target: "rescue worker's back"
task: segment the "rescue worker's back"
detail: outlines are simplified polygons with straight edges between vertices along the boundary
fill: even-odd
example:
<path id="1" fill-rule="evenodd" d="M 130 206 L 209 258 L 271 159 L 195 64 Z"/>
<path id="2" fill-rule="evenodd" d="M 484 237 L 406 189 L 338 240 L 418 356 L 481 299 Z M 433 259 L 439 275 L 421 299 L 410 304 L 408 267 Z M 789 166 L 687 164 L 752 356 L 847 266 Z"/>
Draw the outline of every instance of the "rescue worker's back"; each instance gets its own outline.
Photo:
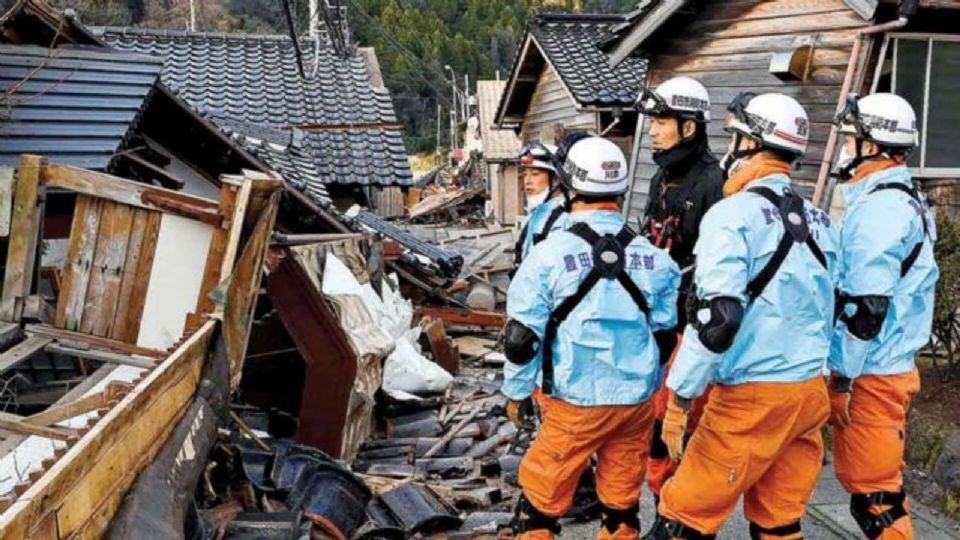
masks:
<path id="1" fill-rule="evenodd" d="M 705 349 L 693 327 L 689 325 L 684 335 L 685 346 L 680 349 L 668 385 L 682 396 L 698 396 L 709 382 L 731 385 L 757 381 L 772 382 L 799 382 L 819 375 L 827 355 L 833 317 L 833 277 L 809 252 L 805 245 L 797 245 L 790 251 L 776 275 L 760 296 L 751 302 L 747 294 L 747 285 L 769 262 L 786 230 L 776 208 L 759 195 L 748 190 L 736 194 L 716 204 L 706 215 L 702 224 L 701 237 L 695 252 L 698 262 L 695 285 L 698 298 L 733 297 L 746 305 L 741 324 L 731 347 L 720 355 Z M 824 212 L 806 203 L 806 215 L 813 237 L 828 259 L 828 266 L 835 274 L 837 253 L 835 229 Z M 778 173 L 751 183 L 750 187 L 768 187 L 778 193 L 791 186 L 789 176 Z"/>
<path id="2" fill-rule="evenodd" d="M 651 332 L 670 328 L 675 324 L 676 314 L 675 303 L 680 276 L 677 266 L 664 251 L 653 247 L 645 238 L 637 237 L 626 249 L 626 271 L 648 298 L 650 310 L 649 320 L 628 297 L 620 284 L 613 280 L 601 280 L 558 328 L 557 337 L 553 344 L 554 378 L 554 397 L 579 405 L 614 405 L 635 404 L 648 399 L 657 386 L 659 371 L 658 352 Z M 532 329 L 542 339 L 550 315 L 563 299 L 573 295 L 592 267 L 593 247 L 569 231 L 554 231 L 548 239 L 534 247 L 512 282 L 508 294 L 509 317 Z M 523 366 L 509 364 L 503 392 L 513 399 L 522 399 L 533 391 L 541 371 L 542 350 L 536 360 Z M 616 234 L 624 225 L 624 219 L 616 211 L 591 211 L 571 214 L 569 225 L 584 221 L 600 234 Z"/>

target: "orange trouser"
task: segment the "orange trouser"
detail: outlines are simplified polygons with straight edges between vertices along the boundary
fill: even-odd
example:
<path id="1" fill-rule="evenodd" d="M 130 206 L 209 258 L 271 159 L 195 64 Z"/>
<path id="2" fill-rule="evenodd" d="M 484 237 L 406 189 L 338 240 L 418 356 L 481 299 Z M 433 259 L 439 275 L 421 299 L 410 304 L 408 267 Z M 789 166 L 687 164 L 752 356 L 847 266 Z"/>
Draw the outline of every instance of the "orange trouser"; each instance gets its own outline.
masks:
<path id="1" fill-rule="evenodd" d="M 670 359 L 666 365 L 660 387 L 652 398 L 655 409 L 655 421 L 649 457 L 647 463 L 647 470 L 646 477 L 649 489 L 655 496 L 659 496 L 664 483 L 675 473 L 679 463 L 672 460 L 668 455 L 666 446 L 660 438 L 660 433 L 665 415 L 670 394 L 670 390 L 666 387 L 666 381 L 671 367 L 682 342 L 682 334 Z M 688 421 L 686 431 L 689 436 L 695 431 L 707 401 L 711 387 L 709 385 L 704 394 L 695 400 L 688 415 Z"/>
<path id="2" fill-rule="evenodd" d="M 744 512 L 748 520 L 763 528 L 770 529 L 792 524 L 803 516 L 806 504 L 815 486 L 822 465 L 823 447 L 820 431 L 829 414 L 829 403 L 824 379 L 818 377 L 800 383 L 749 383 L 732 386 L 715 385 L 699 425 L 690 441 L 676 474 L 663 488 L 658 512 L 668 519 L 680 522 L 705 534 L 715 534 L 733 511 L 740 496 L 744 494 Z"/>
<path id="3" fill-rule="evenodd" d="M 519 482 L 527 500 L 542 513 L 549 516 L 561 516 L 570 508 L 579 478 L 593 454 L 597 455 L 596 480 L 598 497 L 602 504 L 613 509 L 629 509 L 639 502 L 640 493 L 653 419 L 653 406 L 650 402 L 629 406 L 577 406 L 543 394 L 539 399 L 541 406 L 542 423 L 541 430 L 522 460 L 519 471 Z M 622 526 L 617 535 L 610 535 L 605 528 L 601 528 L 600 538 L 637 538 L 640 531 L 623 531 Z M 519 535 L 521 539 L 546 539 L 554 537 L 547 530 Z"/>
<path id="4" fill-rule="evenodd" d="M 915 368 L 911 373 L 883 376 L 865 375 L 855 379 L 850 407 L 850 423 L 846 428 L 833 428 L 834 461 L 837 478 L 848 493 L 855 494 L 867 494 L 877 492 L 898 492 L 902 489 L 906 418 L 911 399 L 920 389 L 919 372 Z M 906 515 L 885 529 L 880 539 L 914 539 L 910 516 Z M 870 512 L 878 514 L 888 509 L 873 506 Z"/>

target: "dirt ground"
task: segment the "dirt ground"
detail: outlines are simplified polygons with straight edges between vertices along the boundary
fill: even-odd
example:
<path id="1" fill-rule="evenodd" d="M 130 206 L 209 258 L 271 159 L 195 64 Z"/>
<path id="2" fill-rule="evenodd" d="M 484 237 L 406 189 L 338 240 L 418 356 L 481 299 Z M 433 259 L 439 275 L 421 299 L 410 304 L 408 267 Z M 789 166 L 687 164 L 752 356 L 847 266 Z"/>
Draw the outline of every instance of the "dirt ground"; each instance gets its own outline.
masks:
<path id="1" fill-rule="evenodd" d="M 913 406 L 920 412 L 939 418 L 951 421 L 960 428 L 960 372 L 954 373 L 949 381 L 943 382 L 941 376 L 934 367 L 930 358 L 924 357 L 917 360 L 921 375 L 921 390 L 918 396 L 914 399 Z M 941 372 L 945 372 L 944 360 L 940 360 L 941 366 Z"/>

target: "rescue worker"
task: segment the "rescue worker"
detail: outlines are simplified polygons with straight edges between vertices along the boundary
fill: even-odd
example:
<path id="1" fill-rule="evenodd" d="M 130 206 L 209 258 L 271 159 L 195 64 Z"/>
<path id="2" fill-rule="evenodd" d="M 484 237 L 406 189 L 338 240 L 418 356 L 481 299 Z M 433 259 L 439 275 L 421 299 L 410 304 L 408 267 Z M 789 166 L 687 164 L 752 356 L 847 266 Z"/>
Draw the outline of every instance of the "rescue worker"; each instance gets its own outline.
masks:
<path id="1" fill-rule="evenodd" d="M 522 228 L 515 247 L 515 271 L 533 246 L 541 242 L 556 228 L 562 228 L 565 220 L 566 210 L 566 201 L 559 183 L 555 166 L 555 155 L 558 147 L 537 143 L 527 145 L 521 150 L 518 160 L 520 173 L 526 200 L 525 204 L 528 216 Z"/>
<path id="2" fill-rule="evenodd" d="M 935 240 L 934 220 L 914 185 L 905 163 L 917 144 L 916 115 L 907 100 L 892 94 L 877 94 L 861 98 L 851 96 L 835 121 L 845 140 L 835 172 L 849 181 L 840 187 L 847 205 L 840 227 L 841 257 L 836 329 L 833 335 L 829 363 L 835 471 L 840 482 L 851 495 L 850 510 L 867 538 L 901 539 L 914 537 L 903 485 L 902 470 L 907 410 L 921 383 L 914 363 L 915 353 L 929 342 L 933 317 L 935 286 L 939 273 L 932 246 Z"/>
<path id="3" fill-rule="evenodd" d="M 577 481 L 593 454 L 597 455 L 596 486 L 602 509 L 600 538 L 635 539 L 639 537 L 639 497 L 654 411 L 649 399 L 656 388 L 659 374 L 658 350 L 652 333 L 673 328 L 676 320 L 676 296 L 680 278 L 678 268 L 668 255 L 628 229 L 620 213 L 619 198 L 628 188 L 628 164 L 621 150 L 612 141 L 592 136 L 572 143 L 559 174 L 572 196 L 570 219 L 566 230 L 556 231 L 534 248 L 522 264 L 509 289 L 507 307 L 509 321 L 505 330 L 505 380 L 501 391 L 509 398 L 508 413 L 516 422 L 531 413 L 531 395 L 542 380 L 542 429 L 520 464 L 519 480 L 522 490 L 512 527 L 520 539 L 547 539 L 559 533 L 558 519 L 570 507 Z"/>
<path id="4" fill-rule="evenodd" d="M 727 176 L 724 186 L 725 197 L 705 215 L 695 251 L 697 267 L 688 306 L 688 325 L 666 386 L 672 391 L 662 435 L 672 458 L 682 460 L 677 471 L 662 489 L 657 520 L 647 539 L 713 539 L 742 496 L 752 539 L 802 538 L 800 521 L 821 469 L 823 448 L 820 430 L 829 415 L 829 403 L 822 368 L 828 355 L 834 303 L 832 274 L 836 266 L 835 235 L 827 215 L 792 192 L 789 172 L 807 148 L 809 123 L 802 105 L 786 95 L 745 93 L 731 102 L 725 128 L 732 136 L 728 152 L 721 161 Z M 698 428 L 684 450 L 684 433 L 689 407 L 711 381 L 715 383 Z"/>
<path id="5" fill-rule="evenodd" d="M 709 149 L 706 127 L 710 119 L 710 99 L 706 88 L 697 80 L 687 77 L 676 77 L 666 81 L 653 90 L 644 90 L 637 102 L 637 110 L 648 117 L 653 159 L 659 168 L 651 182 L 651 195 L 645 211 L 643 232 L 656 246 L 666 249 L 681 269 L 690 268 L 694 263 L 693 250 L 699 235 L 700 223 L 707 210 L 722 198 L 723 176 L 716 158 Z M 656 417 L 647 469 L 648 486 L 657 502 L 663 484 L 675 471 L 678 464 L 670 458 L 661 437 L 663 420 L 670 391 L 663 384 L 655 395 Z M 685 298 L 692 282 L 693 271 L 683 273 L 678 300 L 678 323 L 676 334 L 682 333 L 685 325 Z M 677 335 L 663 332 L 664 341 L 657 344 L 667 363 L 677 346 Z M 705 395 L 693 403 L 687 430 L 689 436 L 695 428 L 706 399 Z M 669 373 L 670 366 L 668 362 L 665 373 Z"/>

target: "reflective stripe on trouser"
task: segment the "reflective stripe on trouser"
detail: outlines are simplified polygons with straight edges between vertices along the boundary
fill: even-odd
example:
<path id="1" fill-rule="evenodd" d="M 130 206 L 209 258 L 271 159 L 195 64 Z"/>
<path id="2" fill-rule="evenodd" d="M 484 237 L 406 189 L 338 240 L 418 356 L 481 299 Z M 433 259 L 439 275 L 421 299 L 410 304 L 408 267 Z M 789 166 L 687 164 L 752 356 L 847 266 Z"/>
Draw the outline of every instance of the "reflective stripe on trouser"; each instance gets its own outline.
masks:
<path id="1" fill-rule="evenodd" d="M 613 509 L 626 509 L 638 503 L 653 419 L 653 408 L 650 402 L 629 406 L 605 406 L 583 407 L 574 405 L 544 394 L 539 400 L 547 405 L 541 409 L 543 423 L 540 432 L 522 460 L 519 471 L 519 482 L 528 500 L 543 513 L 552 516 L 561 516 L 570 508 L 579 478 L 593 454 L 597 455 L 596 480 L 598 497 L 603 504 Z"/>
<path id="2" fill-rule="evenodd" d="M 834 428 L 832 432 L 835 468 L 838 479 L 848 493 L 899 492 L 904 481 L 902 476 L 907 412 L 912 398 L 920 389 L 919 372 L 915 369 L 910 373 L 883 376 L 865 375 L 855 379 L 850 408 L 851 424 L 845 428 Z M 909 514 L 899 519 L 886 529 L 880 538 L 887 539 L 909 539 L 914 537 Z M 873 506 L 870 513 L 878 514 L 888 509 Z"/>
<path id="3" fill-rule="evenodd" d="M 764 528 L 775 528 L 795 522 L 804 515 L 806 504 L 815 486 L 822 465 L 823 447 L 820 431 L 829 414 L 829 404 L 824 379 L 817 377 L 801 383 L 750 383 L 733 386 L 714 386 L 699 426 L 690 441 L 676 474 L 663 488 L 659 511 L 665 518 L 678 521 L 705 534 L 715 534 L 735 508 L 740 496 L 744 495 L 744 513 L 747 519 Z"/>
<path id="4" fill-rule="evenodd" d="M 655 409 L 656 422 L 651 443 L 650 455 L 648 459 L 646 477 L 648 486 L 652 494 L 659 496 L 664 483 L 674 475 L 679 464 L 669 458 L 665 444 L 660 438 L 660 428 L 665 415 L 670 392 L 665 383 L 671 367 L 682 342 L 682 335 L 680 333 L 677 344 L 669 361 L 664 367 L 664 371 L 660 387 L 655 393 L 652 399 Z M 710 391 L 712 387 L 708 386 L 703 396 L 694 400 L 689 414 L 686 432 L 689 436 L 695 431 L 706 404 Z"/>

